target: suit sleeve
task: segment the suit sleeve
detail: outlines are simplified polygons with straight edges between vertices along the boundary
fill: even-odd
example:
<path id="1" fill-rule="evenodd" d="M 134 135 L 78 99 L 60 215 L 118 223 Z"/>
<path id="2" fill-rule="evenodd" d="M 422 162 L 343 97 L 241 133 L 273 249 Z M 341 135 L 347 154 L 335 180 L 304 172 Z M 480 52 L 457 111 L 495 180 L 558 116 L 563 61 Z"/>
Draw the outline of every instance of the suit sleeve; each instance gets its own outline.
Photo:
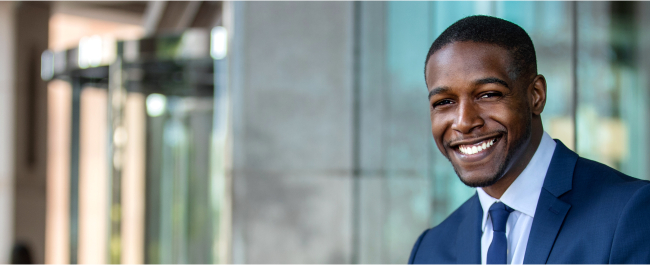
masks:
<path id="1" fill-rule="evenodd" d="M 415 243 L 413 248 L 409 259 L 408 264 L 414 264 L 415 257 L 418 250 L 419 250 L 420 244 L 425 234 L 430 230 L 428 229 L 421 234 Z"/>
<path id="2" fill-rule="evenodd" d="M 624 208 L 617 225 L 612 244 L 609 263 L 620 264 L 639 263 L 650 264 L 650 185 L 645 185 L 634 194 Z"/>

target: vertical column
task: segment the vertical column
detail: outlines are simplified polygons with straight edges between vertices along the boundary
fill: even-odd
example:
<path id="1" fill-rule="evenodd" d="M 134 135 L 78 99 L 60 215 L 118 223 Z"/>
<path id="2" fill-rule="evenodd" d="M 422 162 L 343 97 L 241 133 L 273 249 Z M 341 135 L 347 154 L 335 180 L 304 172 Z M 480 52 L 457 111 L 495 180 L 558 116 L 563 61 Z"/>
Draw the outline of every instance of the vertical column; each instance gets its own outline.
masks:
<path id="1" fill-rule="evenodd" d="M 14 64 L 15 44 L 15 16 L 14 12 L 16 3 L 12 2 L 0 2 L 0 263 L 9 263 L 9 255 L 13 238 L 13 227 L 14 177 L 14 129 L 15 125 L 14 114 L 14 104 L 16 95 L 14 90 L 15 78 Z"/>
<path id="2" fill-rule="evenodd" d="M 376 231 L 383 231 L 385 222 L 384 218 L 387 211 L 385 197 L 386 183 L 383 168 L 383 154 L 385 146 L 382 140 L 386 123 L 384 118 L 386 101 L 387 78 L 385 74 L 385 35 L 386 21 L 385 17 L 387 2 L 361 2 L 357 15 L 359 46 L 358 61 L 359 67 L 357 79 L 359 94 L 357 99 L 358 123 L 358 154 L 359 158 L 358 199 L 358 211 L 352 211 L 356 216 L 358 224 L 355 228 L 355 234 L 359 237 L 355 255 L 358 263 L 386 263 L 383 241 L 384 235 Z"/>
<path id="3" fill-rule="evenodd" d="M 233 183 L 234 196 L 233 245 L 233 263 L 351 263 L 352 225 L 352 170 L 353 138 L 352 133 L 353 57 L 353 2 L 236 2 L 234 18 L 236 26 L 230 72 L 233 104 Z"/>
<path id="4" fill-rule="evenodd" d="M 232 138 L 231 116 L 230 92 L 228 88 L 228 58 L 227 54 L 230 34 L 227 30 L 232 30 L 232 2 L 224 2 L 223 20 L 225 27 L 221 28 L 217 27 L 212 30 L 212 41 L 213 53 L 214 93 L 211 140 L 212 147 L 210 153 L 211 164 L 210 172 L 210 194 L 212 214 L 215 218 L 212 239 L 212 263 L 232 263 L 232 193 L 231 154 L 230 142 Z"/>
<path id="5" fill-rule="evenodd" d="M 360 75 L 361 71 L 361 63 L 359 59 L 361 54 L 361 28 L 362 10 L 361 2 L 354 2 L 353 9 L 353 27 L 352 34 L 353 44 L 352 89 L 352 175 L 351 203 L 352 215 L 352 224 L 351 263 L 360 263 L 360 236 L 361 222 L 360 218 L 361 202 L 361 149 L 360 151 L 361 127 L 361 79 Z"/>
<path id="6" fill-rule="evenodd" d="M 111 222 L 110 210 L 110 190 L 108 146 L 109 129 L 106 120 L 108 108 L 108 94 L 105 88 L 96 88 L 85 85 L 81 91 L 80 100 L 79 133 L 79 164 L 78 187 L 78 263 L 88 264 L 109 263 L 109 249 L 108 245 L 109 239 L 108 235 Z"/>
<path id="7" fill-rule="evenodd" d="M 45 263 L 65 264 L 69 263 L 70 241 L 70 166 L 71 128 L 72 88 L 70 83 L 62 80 L 53 80 L 48 83 L 48 135 L 47 204 L 47 210 Z"/>
<path id="8" fill-rule="evenodd" d="M 108 126 L 110 133 L 108 139 L 110 145 L 108 162 L 109 160 L 110 203 L 109 254 L 109 262 L 114 264 L 121 263 L 121 219 L 122 209 L 121 201 L 122 175 L 126 145 L 128 136 L 124 121 L 124 110 L 126 103 L 127 93 L 123 86 L 122 67 L 122 61 L 119 57 L 109 66 L 108 109 Z"/>
<path id="9" fill-rule="evenodd" d="M 80 126 L 80 113 L 81 91 L 81 81 L 79 77 L 72 79 L 72 107 L 71 113 L 72 115 L 71 122 L 70 159 L 70 201 L 70 218 L 70 256 L 69 260 L 72 265 L 78 263 L 79 231 L 79 178 Z"/>
<path id="10" fill-rule="evenodd" d="M 127 100 L 124 109 L 124 124 L 128 135 L 124 152 L 124 162 L 121 195 L 122 214 L 121 233 L 120 239 L 121 243 L 121 263 L 126 264 L 141 264 L 145 263 L 144 257 L 145 251 L 144 245 L 145 225 L 145 197 L 146 131 L 145 95 L 138 93 L 128 93 Z"/>
<path id="11" fill-rule="evenodd" d="M 47 111 L 47 86 L 40 76 L 40 61 L 41 53 L 48 48 L 48 26 L 50 10 L 50 4 L 45 2 L 23 2 L 16 4 L 15 15 L 15 38 L 10 38 L 16 44 L 16 49 L 8 58 L 15 57 L 15 63 L 10 67 L 15 67 L 15 82 L 14 115 L 16 123 L 14 125 L 14 153 L 15 176 L 14 229 L 15 243 L 24 245 L 30 250 L 32 262 L 42 263 L 44 255 L 46 205 Z"/>

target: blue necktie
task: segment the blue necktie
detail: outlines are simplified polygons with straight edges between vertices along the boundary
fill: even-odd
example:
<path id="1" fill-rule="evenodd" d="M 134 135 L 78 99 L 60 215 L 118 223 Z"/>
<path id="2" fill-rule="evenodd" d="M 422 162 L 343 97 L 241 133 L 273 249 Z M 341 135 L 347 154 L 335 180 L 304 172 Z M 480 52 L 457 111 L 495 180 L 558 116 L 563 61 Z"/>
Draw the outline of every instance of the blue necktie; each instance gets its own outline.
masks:
<path id="1" fill-rule="evenodd" d="M 506 226 L 508 218 L 513 209 L 509 207 L 501 202 L 499 202 L 492 205 L 489 210 L 493 228 L 493 236 L 492 241 L 488 249 L 487 259 L 486 264 L 507 264 L 507 249 Z"/>

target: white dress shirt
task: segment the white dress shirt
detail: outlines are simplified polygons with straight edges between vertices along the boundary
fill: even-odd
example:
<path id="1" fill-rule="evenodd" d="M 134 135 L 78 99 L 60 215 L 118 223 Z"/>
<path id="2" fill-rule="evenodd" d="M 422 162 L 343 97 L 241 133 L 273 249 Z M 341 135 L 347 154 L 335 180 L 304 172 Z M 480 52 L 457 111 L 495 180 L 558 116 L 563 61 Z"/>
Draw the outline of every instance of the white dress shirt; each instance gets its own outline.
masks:
<path id="1" fill-rule="evenodd" d="M 492 204 L 501 201 L 515 210 L 510 214 L 506 224 L 506 234 L 508 245 L 507 260 L 508 264 L 523 264 L 525 254 L 530 231 L 533 221 L 535 212 L 545 177 L 555 149 L 556 144 L 548 134 L 544 132 L 540 143 L 534 155 L 526 167 L 500 198 L 500 200 L 495 199 L 489 195 L 481 188 L 476 188 L 483 211 L 481 247 L 481 260 L 482 264 L 486 264 L 488 249 L 491 243 L 493 235 L 493 228 L 491 220 L 489 216 L 489 209 Z"/>

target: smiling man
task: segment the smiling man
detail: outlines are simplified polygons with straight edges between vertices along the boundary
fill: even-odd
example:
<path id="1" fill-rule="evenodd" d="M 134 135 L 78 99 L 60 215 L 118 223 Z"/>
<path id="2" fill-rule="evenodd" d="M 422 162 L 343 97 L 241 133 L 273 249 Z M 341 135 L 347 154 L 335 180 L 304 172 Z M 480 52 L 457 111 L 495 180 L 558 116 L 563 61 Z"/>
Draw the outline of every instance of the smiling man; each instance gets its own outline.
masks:
<path id="1" fill-rule="evenodd" d="M 427 84 L 433 137 L 441 153 L 449 159 L 461 181 L 471 187 L 477 187 L 477 193 L 438 226 L 427 230 L 418 238 L 412 251 L 409 263 L 480 263 L 484 264 L 561 263 L 650 263 L 650 183 L 630 177 L 599 163 L 582 158 L 544 132 L 541 117 L 546 101 L 546 82 L 544 76 L 538 74 L 533 43 L 525 31 L 511 22 L 489 16 L 472 16 L 460 20 L 449 27 L 433 42 L 425 61 L 425 80 Z"/>

